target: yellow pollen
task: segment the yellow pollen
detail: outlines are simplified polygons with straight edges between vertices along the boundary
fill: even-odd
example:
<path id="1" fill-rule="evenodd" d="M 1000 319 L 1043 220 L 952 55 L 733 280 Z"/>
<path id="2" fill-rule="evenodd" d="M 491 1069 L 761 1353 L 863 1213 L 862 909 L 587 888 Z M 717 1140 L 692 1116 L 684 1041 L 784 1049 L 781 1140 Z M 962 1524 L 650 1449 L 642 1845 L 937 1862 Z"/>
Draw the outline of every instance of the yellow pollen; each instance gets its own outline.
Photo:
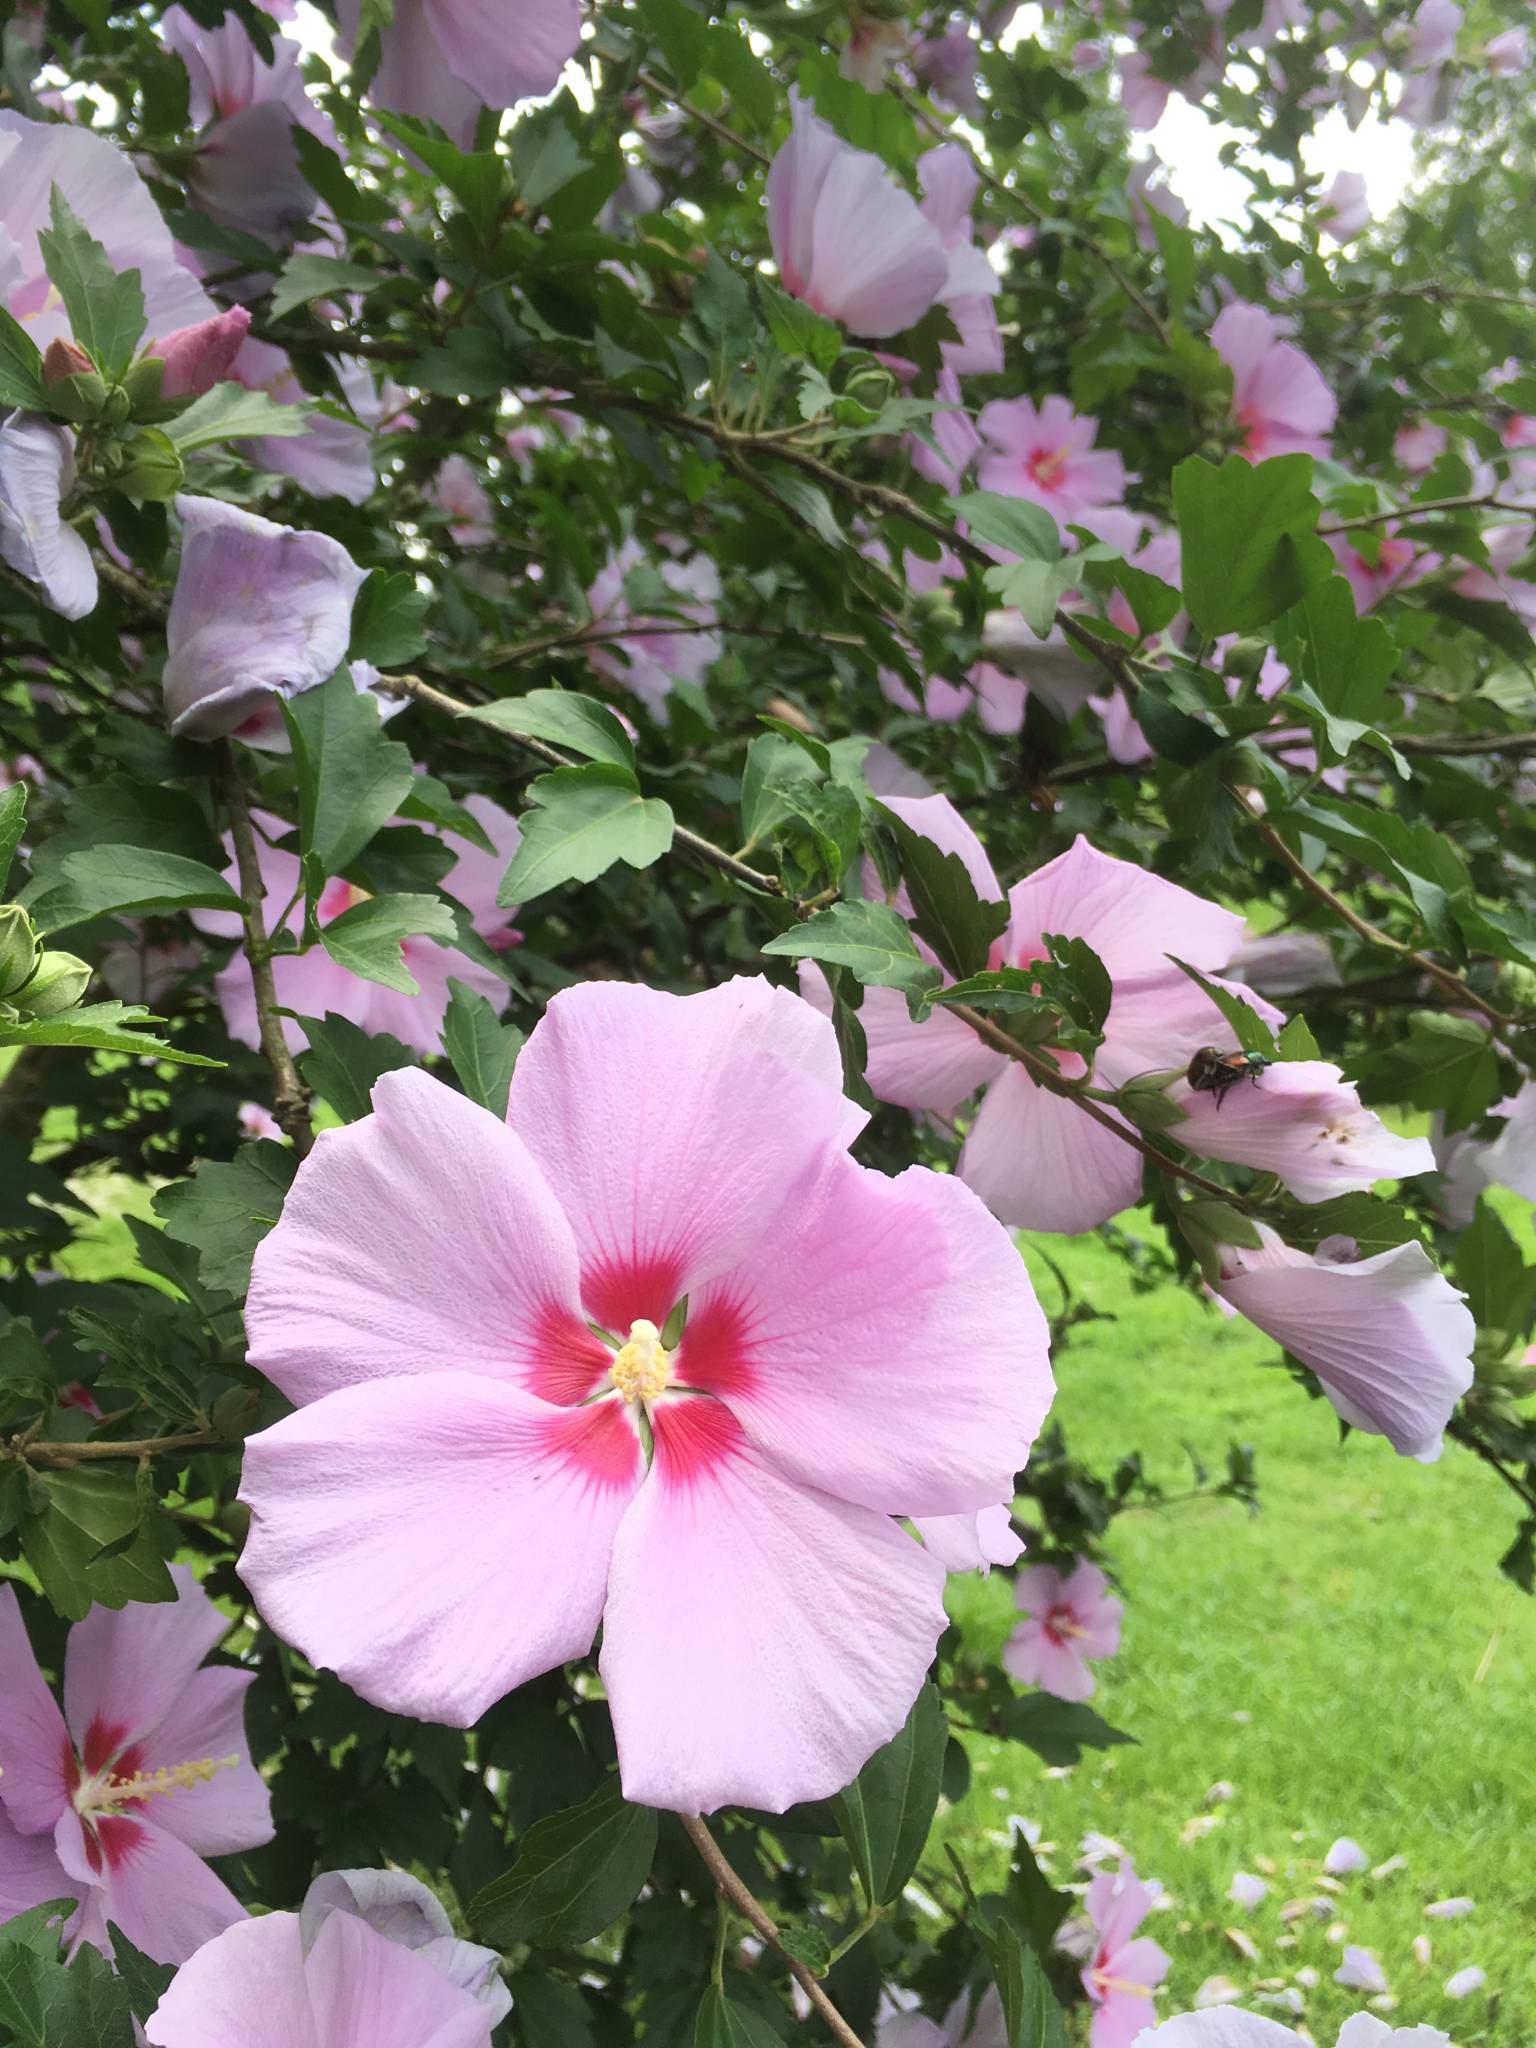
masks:
<path id="1" fill-rule="evenodd" d="M 626 1400 L 648 1402 L 658 1398 L 668 1383 L 671 1360 L 670 1355 L 660 1342 L 660 1331 L 648 1318 L 632 1321 L 629 1339 L 614 1356 L 610 1369 L 613 1384 Z"/>
<path id="2" fill-rule="evenodd" d="M 211 1780 L 220 1769 L 237 1767 L 240 1761 L 237 1753 L 220 1758 L 206 1758 L 163 1767 L 126 1778 L 107 1776 L 83 1780 L 74 1795 L 73 1803 L 77 1813 L 110 1812 L 124 1804 L 157 1796 L 169 1796 L 180 1790 Z"/>

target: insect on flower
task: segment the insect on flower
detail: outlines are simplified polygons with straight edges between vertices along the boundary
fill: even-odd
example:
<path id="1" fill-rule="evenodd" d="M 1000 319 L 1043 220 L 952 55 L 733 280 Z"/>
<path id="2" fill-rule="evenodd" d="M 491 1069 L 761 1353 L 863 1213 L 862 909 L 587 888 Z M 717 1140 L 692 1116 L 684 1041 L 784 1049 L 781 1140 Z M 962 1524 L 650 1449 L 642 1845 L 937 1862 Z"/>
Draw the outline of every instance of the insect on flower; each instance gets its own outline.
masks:
<path id="1" fill-rule="evenodd" d="M 1244 1078 L 1256 1083 L 1273 1060 L 1265 1054 L 1249 1050 L 1225 1052 L 1208 1045 L 1200 1049 L 1191 1058 L 1186 1073 L 1187 1083 L 1193 1091 L 1215 1093 L 1218 1109 L 1229 1090 Z"/>

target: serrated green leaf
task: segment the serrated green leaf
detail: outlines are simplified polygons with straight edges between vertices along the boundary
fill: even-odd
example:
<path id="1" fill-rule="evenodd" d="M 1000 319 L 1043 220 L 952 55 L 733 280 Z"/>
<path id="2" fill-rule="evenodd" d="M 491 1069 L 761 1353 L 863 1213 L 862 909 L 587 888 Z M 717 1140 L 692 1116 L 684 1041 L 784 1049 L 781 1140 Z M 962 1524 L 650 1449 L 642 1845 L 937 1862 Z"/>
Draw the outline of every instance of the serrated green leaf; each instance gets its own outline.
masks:
<path id="1" fill-rule="evenodd" d="M 339 873 L 353 862 L 410 791 L 414 778 L 409 749 L 384 737 L 376 699 L 356 689 L 344 669 L 320 685 L 283 702 L 283 713 L 292 743 L 300 795 L 300 836 L 302 851 L 314 854 L 326 875 Z"/>
<path id="2" fill-rule="evenodd" d="M 1312 457 L 1294 453 L 1254 464 L 1237 455 L 1228 456 L 1219 469 L 1199 456 L 1186 459 L 1173 472 L 1173 497 L 1180 535 L 1184 601 L 1195 626 L 1206 635 L 1254 631 L 1297 604 L 1308 589 L 1334 575 L 1334 558 L 1314 533 L 1320 507 L 1311 490 Z"/>
<path id="3" fill-rule="evenodd" d="M 632 743 L 616 715 L 602 702 L 572 691 L 544 689 L 513 699 L 506 699 L 460 714 L 481 723 L 569 748 L 583 758 L 634 770 L 635 756 Z"/>
<path id="4" fill-rule="evenodd" d="M 0 795 L 0 894 L 3 894 L 15 853 L 25 833 L 27 805 L 27 783 L 23 780 L 19 780 Z"/>
<path id="5" fill-rule="evenodd" d="M 935 993 L 942 982 L 941 970 L 919 954 L 906 920 L 893 907 L 862 900 L 835 904 L 769 941 L 762 950 L 773 957 L 812 958 L 848 968 L 861 983 L 897 988 L 918 1001 Z"/>
<path id="6" fill-rule="evenodd" d="M 204 1285 L 240 1297 L 246 1292 L 255 1247 L 276 1222 L 298 1163 L 292 1152 L 276 1142 L 262 1139 L 243 1145 L 232 1161 L 203 1161 L 191 1178 L 158 1189 L 151 1203 L 169 1236 L 194 1247 L 199 1255 L 199 1273 Z"/>
<path id="7" fill-rule="evenodd" d="M 167 1042 L 149 1027 L 163 1021 L 140 1005 L 126 1005 L 115 999 L 77 1008 L 50 1018 L 27 1019 L 13 1025 L 0 1025 L 0 1045 L 42 1045 L 147 1055 L 172 1064 L 213 1068 L 224 1067 L 225 1062 L 188 1052 Z"/>
<path id="8" fill-rule="evenodd" d="M 328 955 L 347 971 L 407 995 L 419 994 L 419 984 L 409 970 L 402 948 L 405 940 L 417 935 L 452 947 L 458 930 L 452 909 L 438 896 L 398 893 L 370 896 L 321 927 L 321 942 Z"/>
<path id="9" fill-rule="evenodd" d="M 1069 2048 L 1065 2022 L 1036 1953 L 1009 1920 L 1002 1920 L 992 1929 L 987 1945 L 1002 2005 L 1007 2048 Z"/>
<path id="10" fill-rule="evenodd" d="M 100 242 L 91 236 L 55 183 L 50 192 L 50 226 L 38 231 L 38 244 L 49 277 L 63 301 L 74 339 L 89 351 L 108 380 L 118 377 L 127 367 L 145 328 L 145 307 L 140 273 L 135 267 L 119 275 Z"/>
<path id="11" fill-rule="evenodd" d="M 425 649 L 427 642 L 425 619 L 431 596 L 418 588 L 415 575 L 408 571 L 373 570 L 362 585 L 354 604 L 348 660 L 364 660 L 384 670 L 411 661 Z"/>
<path id="12" fill-rule="evenodd" d="M 488 999 L 458 979 L 449 979 L 450 998 L 442 1032 L 442 1045 L 466 1094 L 497 1117 L 505 1118 L 512 1074 L 524 1035 L 514 1026 L 502 1021 Z"/>
<path id="13" fill-rule="evenodd" d="M 1001 1711 L 1001 1732 L 1007 1739 L 1020 1741 L 1037 1753 L 1049 1766 L 1058 1767 L 1078 1763 L 1085 1748 L 1101 1749 L 1134 1743 L 1134 1738 L 1110 1726 L 1097 1712 L 1083 1703 L 1065 1701 L 1040 1691 L 1011 1699 Z"/>
<path id="14" fill-rule="evenodd" d="M 649 1874 L 657 1837 L 656 1810 L 624 1801 L 617 1777 L 610 1777 L 583 1803 L 536 1822 L 522 1837 L 513 1867 L 487 1887 L 470 1903 L 469 1920 L 478 1934 L 502 1949 L 519 1942 L 565 1947 L 589 1940 L 609 1927 L 631 1905 Z"/>
<path id="15" fill-rule="evenodd" d="M 41 1472 L 34 1474 L 43 1502 L 23 1520 L 20 1532 L 22 1551 L 53 1607 L 68 1620 L 81 1620 L 94 1603 L 118 1609 L 131 1601 L 159 1602 L 176 1598 L 176 1590 L 147 1520 L 134 1471 L 93 1467 Z"/>
<path id="16" fill-rule="evenodd" d="M 0 308 L 0 406 L 39 410 L 46 405 L 46 392 L 41 373 L 41 357 L 35 343 L 7 309 Z"/>
<path id="17" fill-rule="evenodd" d="M 1220 1012 L 1236 1039 L 1238 1049 L 1274 1057 L 1277 1051 L 1277 1044 L 1272 1030 L 1243 995 L 1222 985 L 1174 955 L 1168 955 L 1172 963 L 1201 988 Z"/>
<path id="18" fill-rule="evenodd" d="M 982 898 L 962 857 L 956 852 L 947 852 L 882 803 L 875 810 L 897 841 L 902 876 L 913 907 L 913 924 L 918 936 L 929 944 L 952 975 L 960 980 L 985 968 L 992 946 L 1009 924 L 1010 908 L 1001 896 Z"/>
<path id="19" fill-rule="evenodd" d="M 295 436 L 307 432 L 312 424 L 312 411 L 306 404 L 277 402 L 268 393 L 228 381 L 215 384 L 164 426 L 164 432 L 182 454 L 204 447 L 237 440 Z"/>
<path id="20" fill-rule="evenodd" d="M 310 1045 L 298 1058 L 299 1070 L 306 1083 L 347 1123 L 370 1113 L 372 1086 L 382 1074 L 418 1064 L 413 1050 L 388 1033 L 370 1034 L 345 1017 L 329 1012 L 324 1019 L 301 1018 Z"/>
<path id="21" fill-rule="evenodd" d="M 591 882 L 618 860 L 638 869 L 648 867 L 671 847 L 674 829 L 673 812 L 663 800 L 642 798 L 631 771 L 606 760 L 554 771 L 535 780 L 527 791 L 532 807 L 522 818 L 523 838 L 498 891 L 498 904 L 514 906 L 569 881 Z"/>
<path id="22" fill-rule="evenodd" d="M 1060 529 L 1049 511 L 1028 501 L 988 491 L 973 491 L 947 500 L 952 511 L 965 522 L 976 540 L 1002 548 L 1023 560 L 1053 565 L 1063 554 Z"/>
<path id="23" fill-rule="evenodd" d="M 783 2048 L 782 2038 L 762 2015 L 747 2005 L 732 1999 L 720 1988 L 710 1984 L 700 2000 L 693 2032 L 693 2048 Z"/>
<path id="24" fill-rule="evenodd" d="M 352 293 L 366 293 L 386 281 L 384 274 L 369 266 L 353 261 L 296 250 L 284 263 L 272 292 L 270 311 L 272 319 L 279 318 L 296 307 L 314 300 Z"/>

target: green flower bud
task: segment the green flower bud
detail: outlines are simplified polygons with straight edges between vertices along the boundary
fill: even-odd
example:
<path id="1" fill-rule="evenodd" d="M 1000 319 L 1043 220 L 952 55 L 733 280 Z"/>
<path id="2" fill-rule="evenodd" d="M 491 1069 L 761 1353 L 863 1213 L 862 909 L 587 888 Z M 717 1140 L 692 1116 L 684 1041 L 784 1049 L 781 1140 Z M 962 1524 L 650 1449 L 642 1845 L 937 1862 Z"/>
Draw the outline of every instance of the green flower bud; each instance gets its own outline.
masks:
<path id="1" fill-rule="evenodd" d="M 947 587 L 941 587 L 916 595 L 912 601 L 912 611 L 916 620 L 925 625 L 931 625 L 942 631 L 957 631 L 962 622 L 961 616 Z"/>
<path id="2" fill-rule="evenodd" d="M 18 904 L 0 905 L 0 997 L 11 997 L 33 977 L 41 951 L 41 941 L 28 915 Z"/>
<path id="3" fill-rule="evenodd" d="M 61 378 L 49 384 L 46 405 L 51 414 L 77 424 L 91 423 L 102 417 L 111 394 L 104 378 L 95 369 Z"/>
<path id="4" fill-rule="evenodd" d="M 157 405 L 160 401 L 165 367 L 164 360 L 156 356 L 145 356 L 132 364 L 122 378 L 122 386 L 135 413 L 142 407 Z"/>
<path id="5" fill-rule="evenodd" d="M 1246 680 L 1257 677 L 1270 650 L 1267 642 L 1255 636 L 1245 636 L 1238 639 L 1227 652 L 1223 665 L 1226 674 Z"/>
<path id="6" fill-rule="evenodd" d="M 174 444 L 158 429 L 148 428 L 141 431 L 126 445 L 124 465 L 116 481 L 116 487 L 130 497 L 142 500 L 169 501 L 182 487 L 185 477 L 182 460 Z"/>
<path id="7" fill-rule="evenodd" d="M 31 978 L 16 995 L 17 1006 L 35 1018 L 52 1017 L 63 1013 L 76 1006 L 85 992 L 93 973 L 89 965 L 72 954 L 60 951 L 44 951 Z"/>
<path id="8" fill-rule="evenodd" d="M 117 427 L 127 424 L 132 410 L 132 404 L 127 391 L 120 386 L 114 386 L 108 393 L 102 413 L 103 420 L 108 426 Z"/>

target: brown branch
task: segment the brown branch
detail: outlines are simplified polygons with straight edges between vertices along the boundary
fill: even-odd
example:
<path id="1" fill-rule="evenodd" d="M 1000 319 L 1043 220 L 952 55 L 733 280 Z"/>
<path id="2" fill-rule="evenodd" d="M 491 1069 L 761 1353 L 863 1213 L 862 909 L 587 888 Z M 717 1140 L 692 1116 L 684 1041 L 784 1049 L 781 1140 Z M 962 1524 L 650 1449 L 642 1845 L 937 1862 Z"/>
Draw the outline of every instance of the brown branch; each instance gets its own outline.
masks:
<path id="1" fill-rule="evenodd" d="M 679 1821 L 703 1860 L 720 1895 L 749 1922 L 760 1937 L 782 1957 L 794 1979 L 843 2048 L 864 2048 L 864 2043 L 837 2008 L 813 1972 L 784 1946 L 776 1923 L 732 1867 L 701 1817 L 680 1814 Z"/>
<path id="2" fill-rule="evenodd" d="M 1275 828 L 1239 791 L 1232 791 L 1234 799 L 1260 837 L 1290 871 L 1312 893 L 1362 938 L 1400 957 L 1455 996 L 1459 1005 L 1476 1009 L 1497 1027 L 1510 1028 L 1518 1021 L 1478 993 L 1462 976 L 1367 920 L 1310 870 Z"/>
<path id="3" fill-rule="evenodd" d="M 67 1443 L 15 1437 L 0 1446 L 0 1456 L 14 1457 L 24 1462 L 66 1467 L 81 1461 L 120 1459 L 141 1460 L 164 1453 L 208 1449 L 228 1448 L 227 1439 L 214 1429 L 194 1429 L 159 1438 L 137 1440 Z"/>
<path id="4" fill-rule="evenodd" d="M 314 1135 L 309 1112 L 310 1092 L 299 1076 L 282 1027 L 263 910 L 265 894 L 254 830 L 232 743 L 226 739 L 218 742 L 219 783 L 229 816 L 243 907 L 245 949 L 254 986 L 261 1050 L 274 1077 L 274 1115 L 301 1159 L 312 1149 Z"/>
<path id="5" fill-rule="evenodd" d="M 1394 508 L 1318 526 L 1317 534 L 1324 538 L 1354 530 L 1438 513 L 1483 507 L 1520 516 L 1527 519 L 1536 519 L 1536 509 L 1502 500 L 1495 494 L 1453 496 L 1434 500 L 1411 502 Z"/>
<path id="6" fill-rule="evenodd" d="M 728 144 L 766 167 L 771 161 L 770 156 L 718 119 L 680 96 L 676 88 L 667 85 L 643 66 L 636 74 L 640 82 L 694 121 L 708 129 Z"/>

